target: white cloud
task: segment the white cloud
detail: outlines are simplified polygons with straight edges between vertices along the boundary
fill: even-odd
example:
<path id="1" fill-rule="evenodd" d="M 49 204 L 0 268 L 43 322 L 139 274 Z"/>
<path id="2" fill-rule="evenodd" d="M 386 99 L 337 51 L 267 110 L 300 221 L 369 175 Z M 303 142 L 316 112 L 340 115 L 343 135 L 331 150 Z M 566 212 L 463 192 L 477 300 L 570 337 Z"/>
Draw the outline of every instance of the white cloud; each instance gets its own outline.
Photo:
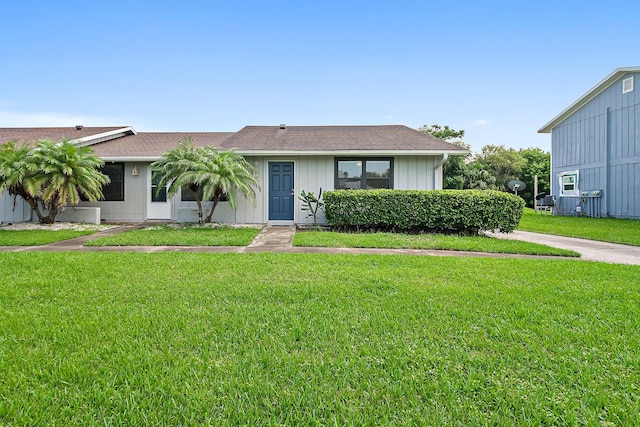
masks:
<path id="1" fill-rule="evenodd" d="M 76 125 L 93 126 L 107 126 L 134 125 L 134 119 L 130 117 L 115 116 L 111 117 L 105 116 L 96 116 L 46 112 L 35 113 L 29 112 L 11 111 L 0 109 L 0 127 L 71 127 Z"/>
<path id="2" fill-rule="evenodd" d="M 486 126 L 490 124 L 491 123 L 487 120 L 483 119 L 477 119 L 479 120 L 474 120 L 472 123 L 473 126 Z"/>

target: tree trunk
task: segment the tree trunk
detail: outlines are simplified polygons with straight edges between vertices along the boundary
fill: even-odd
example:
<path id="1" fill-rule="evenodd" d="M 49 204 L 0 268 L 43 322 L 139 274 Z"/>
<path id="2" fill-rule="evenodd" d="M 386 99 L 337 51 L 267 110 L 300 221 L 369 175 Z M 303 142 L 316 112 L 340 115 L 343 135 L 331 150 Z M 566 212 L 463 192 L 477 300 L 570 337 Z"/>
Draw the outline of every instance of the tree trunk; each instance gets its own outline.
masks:
<path id="1" fill-rule="evenodd" d="M 199 225 L 204 223 L 203 218 L 203 210 L 201 198 L 201 193 L 199 189 L 194 191 L 192 186 L 192 190 L 194 193 L 195 200 L 197 205 L 198 211 L 197 216 L 198 214 L 198 221 Z"/>
<path id="2" fill-rule="evenodd" d="M 216 195 L 214 198 L 212 207 L 206 219 L 205 218 L 205 223 L 210 223 L 212 219 L 212 216 L 219 201 L 220 197 Z"/>
<path id="3" fill-rule="evenodd" d="M 55 218 L 57 215 L 59 210 L 57 206 L 54 206 L 49 209 L 48 215 L 40 219 L 40 222 L 44 224 L 52 224 L 55 222 Z"/>
<path id="4" fill-rule="evenodd" d="M 25 191 L 19 191 L 15 193 L 20 196 L 24 200 L 28 203 L 32 211 L 38 216 L 39 222 L 43 224 L 47 223 L 46 218 L 42 213 L 39 207 L 39 199 L 33 197 Z"/>

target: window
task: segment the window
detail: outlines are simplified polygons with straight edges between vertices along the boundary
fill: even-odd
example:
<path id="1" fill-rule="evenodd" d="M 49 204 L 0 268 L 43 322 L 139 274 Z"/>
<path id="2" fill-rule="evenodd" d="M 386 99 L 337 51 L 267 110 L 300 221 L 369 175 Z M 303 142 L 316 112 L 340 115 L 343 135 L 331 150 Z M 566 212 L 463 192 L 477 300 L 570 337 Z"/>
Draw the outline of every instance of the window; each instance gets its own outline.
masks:
<path id="1" fill-rule="evenodd" d="M 189 186 L 185 186 L 181 187 L 181 201 L 195 201 L 195 195 L 193 191 L 191 190 Z M 222 202 L 227 201 L 227 199 L 226 195 L 223 195 L 220 200 Z"/>
<path id="2" fill-rule="evenodd" d="M 560 185 L 560 196 L 578 196 L 578 171 L 570 171 L 568 172 L 564 172 L 559 175 Z"/>
<path id="3" fill-rule="evenodd" d="M 335 189 L 393 189 L 393 184 L 392 178 L 393 174 L 393 159 L 389 158 L 336 158 L 336 168 L 335 185 Z"/>
<path id="4" fill-rule="evenodd" d="M 101 170 L 101 172 L 110 178 L 110 183 L 104 186 L 102 190 L 104 197 L 104 201 L 124 201 L 124 163 L 119 162 L 115 163 L 105 163 Z"/>
<path id="5" fill-rule="evenodd" d="M 158 193 L 158 185 L 157 185 L 160 181 L 160 176 L 154 171 L 152 172 L 151 189 L 151 202 L 167 202 L 167 186 L 163 187 Z"/>

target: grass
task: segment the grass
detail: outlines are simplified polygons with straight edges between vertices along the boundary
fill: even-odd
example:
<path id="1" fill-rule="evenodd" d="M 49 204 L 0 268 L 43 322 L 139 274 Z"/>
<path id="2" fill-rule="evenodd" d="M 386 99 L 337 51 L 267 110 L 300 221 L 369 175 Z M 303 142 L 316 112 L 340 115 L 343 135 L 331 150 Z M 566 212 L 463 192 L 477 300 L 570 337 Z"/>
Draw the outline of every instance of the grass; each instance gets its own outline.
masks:
<path id="1" fill-rule="evenodd" d="M 526 208 L 517 230 L 588 239 L 629 245 L 640 246 L 640 220 L 627 219 L 560 216 L 554 216 L 536 213 L 533 209 Z"/>
<path id="2" fill-rule="evenodd" d="M 253 227 L 227 227 L 223 226 L 217 227 L 186 225 L 161 225 L 131 231 L 89 241 L 85 246 L 247 246 L 261 230 Z"/>
<path id="3" fill-rule="evenodd" d="M 75 253 L 3 253 L 0 261 L 0 425 L 424 425 L 640 425 L 640 267 L 564 260 L 489 259 L 399 256 L 285 254 Z"/>
<path id="4" fill-rule="evenodd" d="M 539 255 L 568 256 L 579 257 L 578 252 L 555 248 L 544 245 L 513 240 L 506 240 L 483 236 L 466 237 L 434 234 L 419 234 L 415 235 L 396 233 L 350 233 L 308 231 L 297 233 L 294 238 L 294 246 L 309 247 L 333 247 L 423 249 L 466 251 Z"/>
<path id="5" fill-rule="evenodd" d="M 44 245 L 59 241 L 71 239 L 82 236 L 95 233 L 95 230 L 86 230 L 82 231 L 72 230 L 5 230 L 0 227 L 0 246 L 33 246 Z"/>

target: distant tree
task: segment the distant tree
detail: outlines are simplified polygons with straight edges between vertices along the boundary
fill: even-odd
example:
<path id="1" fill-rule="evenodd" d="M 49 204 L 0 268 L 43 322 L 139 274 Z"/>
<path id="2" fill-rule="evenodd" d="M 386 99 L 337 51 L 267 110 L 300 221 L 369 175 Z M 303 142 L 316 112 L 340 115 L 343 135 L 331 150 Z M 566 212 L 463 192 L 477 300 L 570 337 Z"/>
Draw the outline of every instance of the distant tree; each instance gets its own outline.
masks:
<path id="1" fill-rule="evenodd" d="M 151 164 L 152 170 L 159 175 L 158 192 L 168 185 L 167 193 L 169 197 L 173 196 L 183 187 L 188 187 L 193 191 L 198 210 L 198 223 L 206 223 L 211 222 L 214 211 L 225 195 L 234 212 L 237 208 L 237 191 L 242 192 L 255 206 L 255 188 L 259 188 L 259 183 L 255 175 L 256 171 L 254 167 L 241 156 L 232 150 L 226 151 L 219 151 L 211 147 L 195 147 L 191 138 L 187 137 L 180 145 L 164 153 L 161 159 Z M 212 204 L 206 218 L 204 212 L 204 203 L 212 200 Z"/>
<path id="2" fill-rule="evenodd" d="M 464 189 L 493 190 L 498 190 L 502 189 L 496 184 L 496 178 L 491 171 L 484 169 L 478 164 L 471 163 L 465 172 L 464 181 Z"/>
<path id="3" fill-rule="evenodd" d="M 467 166 L 466 162 L 470 154 L 463 156 L 451 156 L 443 166 L 443 189 L 464 189 L 465 175 L 467 172 Z M 443 126 L 436 124 L 429 126 L 425 125 L 417 129 L 419 131 L 447 141 L 467 150 L 470 150 L 470 145 L 464 143 L 463 139 L 465 132 L 464 130 L 456 130 L 447 126 Z"/>
<path id="4" fill-rule="evenodd" d="M 522 153 L 512 148 L 507 148 L 503 145 L 487 145 L 482 148 L 480 153 L 475 156 L 473 163 L 477 165 L 479 169 L 490 171 L 495 177 L 498 188 L 504 191 L 508 191 L 507 184 L 510 180 L 516 179 L 520 179 L 523 169 L 527 163 Z"/>
<path id="5" fill-rule="evenodd" d="M 525 201 L 529 207 L 534 207 L 535 201 L 534 186 L 535 176 L 538 175 L 538 193 L 543 192 L 550 195 L 550 153 L 546 152 L 539 148 L 529 148 L 519 150 L 526 161 L 521 173 L 520 178 L 526 185 L 525 190 L 519 194 Z"/>
<path id="6" fill-rule="evenodd" d="M 94 155 L 90 147 L 79 147 L 65 140 L 60 143 L 48 140 L 41 140 L 32 148 L 25 145 L 18 147 L 13 141 L 0 146 L 0 190 L 8 190 L 9 194 L 22 197 L 29 205 L 43 224 L 52 224 L 61 208 L 67 205 L 78 205 L 81 195 L 90 201 L 96 201 L 103 198 L 102 188 L 109 182 L 109 178 L 100 172 L 103 162 L 100 158 Z"/>
<path id="7" fill-rule="evenodd" d="M 444 140 L 450 142 L 458 141 L 462 141 L 465 134 L 465 130 L 456 130 L 446 125 L 442 126 L 437 124 L 430 125 L 432 126 L 424 125 L 416 130 L 420 132 L 425 133 Z"/>

